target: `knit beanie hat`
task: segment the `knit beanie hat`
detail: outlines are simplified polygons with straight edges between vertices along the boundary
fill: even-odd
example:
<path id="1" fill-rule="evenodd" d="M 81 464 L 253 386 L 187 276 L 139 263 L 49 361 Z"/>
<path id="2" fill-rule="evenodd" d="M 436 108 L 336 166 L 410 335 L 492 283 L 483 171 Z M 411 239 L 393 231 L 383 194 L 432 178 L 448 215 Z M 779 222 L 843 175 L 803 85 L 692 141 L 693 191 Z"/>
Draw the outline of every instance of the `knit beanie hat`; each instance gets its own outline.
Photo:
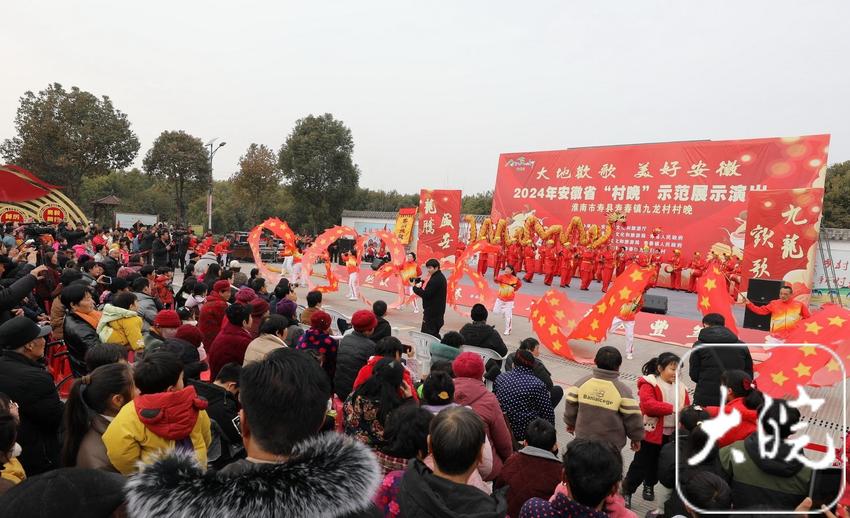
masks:
<path id="1" fill-rule="evenodd" d="M 252 289 L 247 287 L 243 287 L 238 290 L 235 297 L 236 303 L 244 304 L 248 304 L 252 302 L 256 297 L 257 299 L 256 292 Z"/>
<path id="2" fill-rule="evenodd" d="M 213 285 L 213 289 L 212 291 L 220 292 L 221 291 L 229 290 L 231 286 L 229 281 L 225 280 L 217 280 Z"/>
<path id="3" fill-rule="evenodd" d="M 294 318 L 297 308 L 296 303 L 289 299 L 285 298 L 280 300 L 277 304 L 276 309 L 278 314 L 285 316 L 290 319 Z"/>
<path id="4" fill-rule="evenodd" d="M 476 304 L 471 308 L 471 312 L 470 314 L 473 321 L 478 322 L 482 321 L 486 321 L 488 317 L 488 312 L 486 308 L 483 304 Z"/>
<path id="5" fill-rule="evenodd" d="M 330 315 L 325 312 L 320 310 L 315 312 L 311 315 L 310 322 L 311 327 L 324 331 L 330 328 L 332 320 Z"/>
<path id="6" fill-rule="evenodd" d="M 154 326 L 161 328 L 179 328 L 183 324 L 177 312 L 173 310 L 164 310 L 157 313 L 154 322 Z"/>
<path id="7" fill-rule="evenodd" d="M 369 310 L 357 310 L 352 316 L 351 323 L 355 331 L 363 333 L 373 330 L 377 324 L 377 318 L 373 312 Z"/>
<path id="8" fill-rule="evenodd" d="M 269 303 L 263 299 L 258 297 L 250 302 L 252 309 L 251 313 L 253 318 L 260 318 L 264 316 L 269 310 Z"/>
<path id="9" fill-rule="evenodd" d="M 199 348 L 202 344 L 203 340 L 203 334 L 199 328 L 194 325 L 188 324 L 184 324 L 177 328 L 175 336 L 177 338 L 191 343 L 195 348 Z"/>
<path id="10" fill-rule="evenodd" d="M 518 350 L 515 355 L 514 362 L 516 365 L 528 367 L 533 367 L 535 362 L 535 358 L 531 352 L 526 350 Z"/>
<path id="11" fill-rule="evenodd" d="M 452 364 L 452 371 L 456 377 L 463 377 L 481 380 L 485 372 L 484 364 L 482 357 L 478 354 L 470 352 L 463 352 L 455 358 Z"/>

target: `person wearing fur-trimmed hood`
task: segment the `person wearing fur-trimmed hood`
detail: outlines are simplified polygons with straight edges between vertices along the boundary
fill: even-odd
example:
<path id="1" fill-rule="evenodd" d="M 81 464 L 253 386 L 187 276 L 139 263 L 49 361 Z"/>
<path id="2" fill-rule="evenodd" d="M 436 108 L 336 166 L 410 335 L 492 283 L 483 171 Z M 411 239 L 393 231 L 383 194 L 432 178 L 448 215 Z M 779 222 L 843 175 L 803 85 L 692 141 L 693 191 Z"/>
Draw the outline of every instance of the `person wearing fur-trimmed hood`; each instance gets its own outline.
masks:
<path id="1" fill-rule="evenodd" d="M 127 510 L 130 517 L 157 516 L 190 516 L 194 518 L 242 516 L 261 517 L 354 517 L 381 516 L 371 500 L 380 482 L 381 472 L 373 453 L 365 446 L 339 434 L 318 432 L 325 419 L 327 402 L 331 396 L 330 382 L 318 363 L 311 356 L 293 349 L 281 348 L 272 352 L 264 359 L 244 366 L 240 378 L 240 424 L 247 457 L 227 466 L 219 472 L 204 471 L 191 456 L 178 453 L 169 453 L 130 479 L 127 488 Z M 296 392 L 288 387 L 300 387 Z"/>

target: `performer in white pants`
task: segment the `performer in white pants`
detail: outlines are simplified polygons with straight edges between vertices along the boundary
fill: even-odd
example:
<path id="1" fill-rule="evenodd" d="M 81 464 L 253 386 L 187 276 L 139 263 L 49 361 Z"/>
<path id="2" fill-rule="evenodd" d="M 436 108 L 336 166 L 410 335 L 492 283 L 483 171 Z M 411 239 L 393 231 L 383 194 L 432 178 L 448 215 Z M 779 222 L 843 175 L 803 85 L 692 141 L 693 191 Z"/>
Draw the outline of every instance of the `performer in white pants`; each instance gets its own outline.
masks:
<path id="1" fill-rule="evenodd" d="M 642 307 L 643 297 L 643 293 L 635 299 L 624 304 L 621 308 L 620 315 L 614 317 L 609 332 L 613 332 L 622 325 L 625 331 L 626 345 L 626 360 L 633 360 L 634 344 L 634 335 L 635 315 L 639 312 Z"/>
<path id="2" fill-rule="evenodd" d="M 302 270 L 302 255 L 300 249 L 296 249 L 295 253 L 293 256 L 293 261 L 292 270 L 289 278 L 290 280 L 290 284 L 301 284 Z"/>
<path id="3" fill-rule="evenodd" d="M 494 314 L 503 313 L 505 322 L 505 328 L 504 335 L 510 335 L 512 326 L 512 315 L 514 304 L 515 294 L 522 284 L 520 280 L 515 275 L 514 267 L 510 265 L 505 265 L 502 271 L 503 273 L 496 278 L 496 281 L 499 286 L 499 290 L 493 311 Z"/>
<path id="4" fill-rule="evenodd" d="M 401 271 L 402 280 L 405 284 L 406 288 L 406 300 L 410 301 L 413 308 L 413 313 L 418 313 L 420 309 L 419 306 L 420 304 L 418 295 L 414 297 L 412 280 L 421 277 L 422 273 L 421 267 L 416 262 L 416 256 L 414 252 L 408 252 L 406 256 L 406 261 L 403 265 Z M 400 309 L 404 309 L 403 305 Z"/>
<path id="5" fill-rule="evenodd" d="M 349 300 L 353 301 L 359 299 L 359 285 L 358 287 L 359 279 L 358 280 L 359 266 L 356 257 L 350 253 L 345 253 L 344 258 L 348 274 L 349 274 L 348 283 L 349 287 L 348 296 Z"/>

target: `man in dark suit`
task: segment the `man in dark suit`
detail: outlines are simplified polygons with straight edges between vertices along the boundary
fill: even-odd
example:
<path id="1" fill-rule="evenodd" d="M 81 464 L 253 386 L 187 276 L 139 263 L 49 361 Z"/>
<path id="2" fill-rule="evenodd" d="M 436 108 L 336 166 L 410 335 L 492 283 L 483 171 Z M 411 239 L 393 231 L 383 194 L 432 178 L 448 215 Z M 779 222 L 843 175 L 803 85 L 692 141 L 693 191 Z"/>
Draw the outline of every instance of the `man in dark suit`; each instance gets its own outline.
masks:
<path id="1" fill-rule="evenodd" d="M 423 320 L 421 331 L 434 336 L 440 339 L 440 330 L 444 324 L 444 316 L 446 308 L 447 288 L 447 282 L 445 276 L 440 270 L 440 265 L 438 261 L 432 258 L 426 262 L 426 269 L 429 274 L 427 284 L 423 285 L 422 279 L 414 280 L 413 292 L 423 300 Z"/>

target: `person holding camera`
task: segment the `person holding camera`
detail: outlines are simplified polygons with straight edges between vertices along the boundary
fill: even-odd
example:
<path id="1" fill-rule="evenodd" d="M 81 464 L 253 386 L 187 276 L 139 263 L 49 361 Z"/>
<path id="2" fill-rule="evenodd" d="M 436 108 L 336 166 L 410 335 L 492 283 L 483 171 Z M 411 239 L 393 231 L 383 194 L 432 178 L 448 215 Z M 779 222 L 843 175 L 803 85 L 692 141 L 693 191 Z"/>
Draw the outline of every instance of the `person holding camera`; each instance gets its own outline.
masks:
<path id="1" fill-rule="evenodd" d="M 417 277 L 411 280 L 413 284 L 413 292 L 422 299 L 423 311 L 423 320 L 421 332 L 440 338 L 440 330 L 444 324 L 444 316 L 446 308 L 447 288 L 447 281 L 440 269 L 439 261 L 432 258 L 427 261 L 425 265 L 428 273 L 428 282 L 424 283 L 422 277 Z"/>

